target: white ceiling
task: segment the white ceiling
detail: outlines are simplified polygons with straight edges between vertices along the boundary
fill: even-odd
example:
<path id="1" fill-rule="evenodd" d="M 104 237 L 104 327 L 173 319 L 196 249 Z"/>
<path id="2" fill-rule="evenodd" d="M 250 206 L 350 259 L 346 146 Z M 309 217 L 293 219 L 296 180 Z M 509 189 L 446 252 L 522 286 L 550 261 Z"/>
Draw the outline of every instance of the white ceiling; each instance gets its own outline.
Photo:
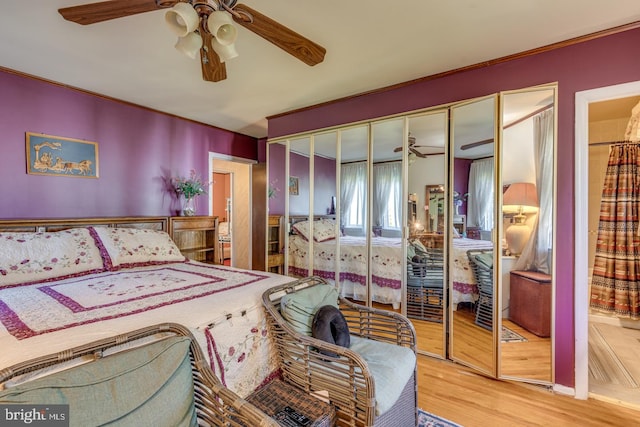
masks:
<path id="1" fill-rule="evenodd" d="M 311 68 L 241 26 L 236 44 L 240 56 L 227 63 L 227 80 L 215 83 L 202 81 L 199 61 L 187 58 L 174 49 L 175 38 L 164 22 L 164 11 L 156 11 L 86 26 L 65 21 L 57 12 L 57 8 L 88 3 L 81 0 L 4 0 L 0 20 L 0 66 L 255 137 L 266 137 L 268 116 L 372 90 L 489 60 L 640 20 L 640 7 L 637 0 L 466 0 L 446 1 L 406 0 L 399 2 L 363 0 L 243 0 L 246 4 L 325 47 L 327 52 L 323 63 Z"/>

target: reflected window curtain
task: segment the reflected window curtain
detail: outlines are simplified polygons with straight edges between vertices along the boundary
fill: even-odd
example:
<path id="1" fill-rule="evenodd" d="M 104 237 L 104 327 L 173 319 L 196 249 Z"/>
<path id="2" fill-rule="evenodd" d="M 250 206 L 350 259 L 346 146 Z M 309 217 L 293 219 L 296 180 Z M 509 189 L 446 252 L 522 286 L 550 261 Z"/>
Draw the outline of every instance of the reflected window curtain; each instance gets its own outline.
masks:
<path id="1" fill-rule="evenodd" d="M 388 218 L 393 215 L 394 219 L 401 218 L 401 207 L 399 197 L 390 198 L 401 194 L 400 190 L 402 167 L 401 162 L 394 162 L 374 165 L 373 170 L 374 188 L 373 217 L 374 225 L 381 226 L 387 228 L 396 228 L 399 226 Z M 391 200 L 392 206 L 389 205 Z"/>
<path id="2" fill-rule="evenodd" d="M 469 193 L 467 219 L 468 225 L 480 227 L 483 230 L 492 230 L 494 226 L 494 162 L 492 158 L 474 161 L 470 166 L 469 181 Z"/>
<path id="3" fill-rule="evenodd" d="M 553 109 L 538 114 L 533 118 L 534 162 L 536 173 L 536 186 L 539 204 L 539 210 L 532 228 L 531 236 L 514 266 L 514 270 L 524 270 L 537 271 L 549 274 L 551 268 L 550 251 L 552 244 L 553 198 L 553 150 L 554 137 L 553 132 L 554 118 Z"/>
<path id="4" fill-rule="evenodd" d="M 638 281 L 640 277 L 640 233 L 638 223 L 639 219 L 640 189 L 640 150 L 637 143 L 626 143 L 612 146 L 604 181 L 601 200 L 599 225 L 592 278 L 590 305 L 594 309 L 627 318 L 640 319 L 640 299 L 638 293 Z"/>
<path id="5" fill-rule="evenodd" d="M 367 179 L 367 168 L 366 162 L 345 164 L 341 166 L 341 183 L 340 187 L 341 191 L 341 205 L 342 209 L 341 218 L 341 226 L 357 225 L 363 226 L 366 207 L 365 191 Z"/>

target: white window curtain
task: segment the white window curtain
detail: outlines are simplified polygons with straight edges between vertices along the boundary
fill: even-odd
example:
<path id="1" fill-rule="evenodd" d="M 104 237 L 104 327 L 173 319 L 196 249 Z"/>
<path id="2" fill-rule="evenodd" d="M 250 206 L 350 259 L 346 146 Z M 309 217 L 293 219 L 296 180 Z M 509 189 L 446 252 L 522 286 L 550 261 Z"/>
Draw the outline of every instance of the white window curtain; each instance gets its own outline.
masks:
<path id="1" fill-rule="evenodd" d="M 402 166 L 401 162 L 374 164 L 373 171 L 374 188 L 373 211 L 373 219 L 374 225 L 386 228 L 399 228 L 399 223 L 398 219 L 401 218 L 402 209 L 400 201 L 401 187 Z"/>
<path id="2" fill-rule="evenodd" d="M 469 176 L 469 192 L 467 218 L 467 225 L 479 227 L 482 230 L 492 230 L 494 226 L 494 158 L 475 160 L 471 165 Z"/>
<path id="3" fill-rule="evenodd" d="M 342 210 L 341 217 L 343 222 L 342 226 L 359 227 L 364 228 L 366 205 L 366 194 L 367 172 L 366 162 L 345 164 L 341 166 L 341 204 Z"/>
<path id="4" fill-rule="evenodd" d="M 539 204 L 539 211 L 534 224 L 531 235 L 514 267 L 517 270 L 532 270 L 550 274 L 550 261 L 549 257 L 552 244 L 553 196 L 553 168 L 554 118 L 553 109 L 538 114 L 533 118 L 534 148 L 534 161 L 536 172 L 536 185 Z"/>

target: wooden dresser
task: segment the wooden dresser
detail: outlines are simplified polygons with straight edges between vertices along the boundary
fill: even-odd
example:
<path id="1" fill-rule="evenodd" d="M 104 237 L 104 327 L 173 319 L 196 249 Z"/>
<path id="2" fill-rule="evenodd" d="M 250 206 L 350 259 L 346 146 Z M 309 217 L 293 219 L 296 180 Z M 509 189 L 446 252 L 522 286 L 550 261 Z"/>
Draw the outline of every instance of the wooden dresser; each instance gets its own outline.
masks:
<path id="1" fill-rule="evenodd" d="M 510 320 L 538 336 L 543 337 L 549 337 L 551 325 L 551 276 L 543 273 L 527 271 L 511 271 L 510 276 L 510 292 L 509 315 Z"/>

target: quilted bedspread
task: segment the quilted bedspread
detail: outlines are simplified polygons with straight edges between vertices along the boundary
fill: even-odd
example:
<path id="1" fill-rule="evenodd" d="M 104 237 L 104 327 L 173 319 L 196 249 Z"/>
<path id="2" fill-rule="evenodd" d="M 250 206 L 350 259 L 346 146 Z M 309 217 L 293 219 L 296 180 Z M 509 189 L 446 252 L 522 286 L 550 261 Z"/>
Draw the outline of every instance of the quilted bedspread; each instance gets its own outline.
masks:
<path id="1" fill-rule="evenodd" d="M 191 261 L 154 266 L 130 268 L 93 274 L 81 277 L 5 288 L 0 289 L 0 370 L 15 363 L 146 326 L 164 322 L 174 322 L 186 326 L 193 332 L 208 358 L 212 367 L 224 384 L 242 396 L 249 394 L 275 371 L 275 359 L 266 330 L 265 321 L 261 307 L 261 294 L 268 288 L 292 280 L 287 277 L 268 273 L 200 263 Z"/>

